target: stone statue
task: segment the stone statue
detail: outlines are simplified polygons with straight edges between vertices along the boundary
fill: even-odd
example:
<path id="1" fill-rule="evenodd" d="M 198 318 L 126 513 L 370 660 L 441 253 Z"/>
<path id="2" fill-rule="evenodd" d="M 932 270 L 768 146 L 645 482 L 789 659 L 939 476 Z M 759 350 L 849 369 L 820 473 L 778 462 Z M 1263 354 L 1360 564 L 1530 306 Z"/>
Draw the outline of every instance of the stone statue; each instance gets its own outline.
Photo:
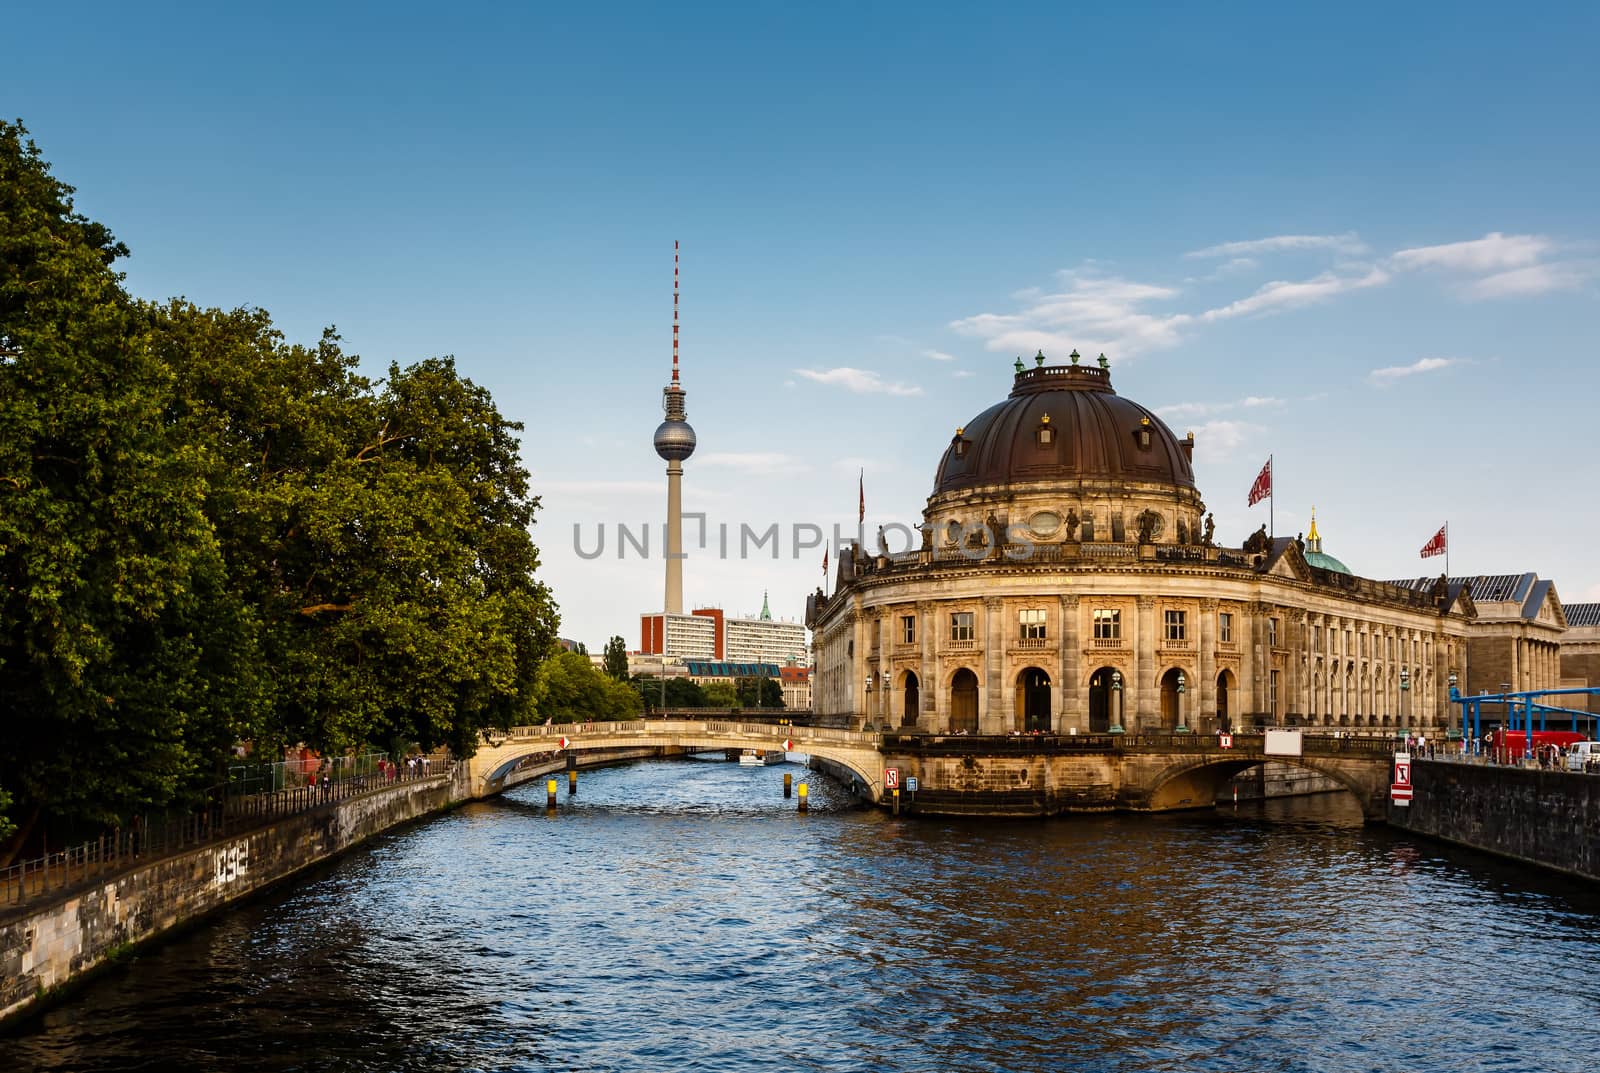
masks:
<path id="1" fill-rule="evenodd" d="M 1139 514 L 1135 520 L 1138 528 L 1138 543 L 1143 544 L 1153 543 L 1161 517 L 1153 511 L 1147 509 Z"/>
<path id="2" fill-rule="evenodd" d="M 1267 527 L 1263 525 L 1243 543 L 1243 551 L 1250 554 L 1265 553 L 1270 547 L 1270 540 L 1267 533 Z"/>
<path id="3" fill-rule="evenodd" d="M 931 551 L 933 544 L 933 534 L 931 525 L 925 523 L 920 527 L 921 533 L 921 549 L 924 551 Z"/>
<path id="4" fill-rule="evenodd" d="M 1214 542 L 1214 533 L 1215 529 L 1214 514 L 1207 513 L 1202 542 L 1207 547 L 1213 546 Z"/>
<path id="5" fill-rule="evenodd" d="M 1065 519 L 1066 533 L 1066 539 L 1069 541 L 1075 541 L 1077 537 L 1077 531 L 1081 521 L 1075 509 L 1070 509 Z"/>
<path id="6" fill-rule="evenodd" d="M 888 555 L 888 551 L 884 527 L 880 526 L 877 533 L 878 555 L 885 557 Z"/>
<path id="7" fill-rule="evenodd" d="M 1176 542 L 1180 545 L 1187 545 L 1189 542 L 1189 534 L 1187 524 L 1184 519 L 1180 518 L 1177 522 L 1177 527 Z"/>

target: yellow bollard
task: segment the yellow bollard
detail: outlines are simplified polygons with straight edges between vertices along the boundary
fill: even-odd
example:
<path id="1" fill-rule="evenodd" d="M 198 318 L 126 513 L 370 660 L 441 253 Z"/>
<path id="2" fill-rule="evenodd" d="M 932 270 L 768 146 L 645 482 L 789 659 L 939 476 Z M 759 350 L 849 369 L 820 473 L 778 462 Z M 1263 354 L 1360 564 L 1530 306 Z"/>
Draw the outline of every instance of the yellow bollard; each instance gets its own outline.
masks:
<path id="1" fill-rule="evenodd" d="M 893 815 L 898 816 L 900 803 L 900 789 L 897 787 L 892 790 L 893 798 Z"/>
<path id="2" fill-rule="evenodd" d="M 569 785 L 568 790 L 569 795 L 574 795 L 577 790 L 577 784 L 578 774 L 576 769 L 569 769 L 568 774 Z"/>
<path id="3" fill-rule="evenodd" d="M 557 806 L 557 801 L 558 781 L 554 778 L 550 778 L 547 783 L 547 807 L 554 810 Z"/>
<path id="4" fill-rule="evenodd" d="M 783 795 L 785 799 L 789 799 L 792 795 L 792 784 L 793 778 L 792 773 L 785 773 L 783 777 Z"/>
<path id="5" fill-rule="evenodd" d="M 804 813 L 808 811 L 808 796 L 809 788 L 807 783 L 801 782 L 798 787 L 798 811 Z"/>

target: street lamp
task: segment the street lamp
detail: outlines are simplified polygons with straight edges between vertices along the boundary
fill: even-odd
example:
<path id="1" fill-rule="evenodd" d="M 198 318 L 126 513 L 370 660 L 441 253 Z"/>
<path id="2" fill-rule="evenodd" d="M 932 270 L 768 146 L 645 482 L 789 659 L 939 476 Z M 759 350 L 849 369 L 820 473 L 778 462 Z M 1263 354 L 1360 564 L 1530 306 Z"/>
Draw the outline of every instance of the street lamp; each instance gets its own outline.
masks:
<path id="1" fill-rule="evenodd" d="M 1176 682 L 1177 706 L 1177 724 L 1175 728 L 1175 733 L 1188 733 L 1184 713 L 1184 696 L 1186 689 L 1186 675 L 1180 670 L 1177 675 Z"/>
<path id="2" fill-rule="evenodd" d="M 1410 687 L 1410 674 L 1408 668 L 1402 667 L 1399 672 L 1400 704 L 1400 714 L 1403 730 L 1409 731 L 1407 695 Z"/>
<path id="3" fill-rule="evenodd" d="M 1112 724 L 1107 732 L 1114 734 L 1121 734 L 1125 732 L 1122 722 L 1122 691 L 1123 687 L 1122 676 L 1119 670 L 1113 670 L 1111 677 L 1112 705 Z"/>

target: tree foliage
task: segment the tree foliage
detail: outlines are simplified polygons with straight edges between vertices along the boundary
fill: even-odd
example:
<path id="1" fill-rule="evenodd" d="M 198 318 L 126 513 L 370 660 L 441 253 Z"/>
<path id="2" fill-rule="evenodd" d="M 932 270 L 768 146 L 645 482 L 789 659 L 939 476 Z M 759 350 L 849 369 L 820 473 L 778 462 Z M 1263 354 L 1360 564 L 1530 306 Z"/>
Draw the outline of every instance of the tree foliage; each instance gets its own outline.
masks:
<path id="1" fill-rule="evenodd" d="M 627 681 L 629 674 L 628 656 L 625 641 L 621 636 L 615 635 L 609 639 L 604 652 L 604 672 L 616 681 Z"/>
<path id="2" fill-rule="evenodd" d="M 702 687 L 705 701 L 707 707 L 733 709 L 740 705 L 739 695 L 732 682 L 711 682 Z"/>
<path id="3" fill-rule="evenodd" d="M 595 667 L 587 656 L 574 652 L 560 652 L 540 665 L 538 679 L 538 710 L 541 717 L 560 723 L 591 721 L 616 721 L 638 718 L 642 705 L 639 694 L 625 682 L 618 682 Z"/>
<path id="4" fill-rule="evenodd" d="M 777 680 L 765 677 L 743 677 L 736 680 L 736 688 L 741 706 L 749 708 L 783 708 L 784 704 L 781 686 Z"/>
<path id="5" fill-rule="evenodd" d="M 331 329 L 314 347 L 287 343 L 262 310 L 205 310 L 181 300 L 156 305 L 131 299 L 112 265 L 128 252 L 106 228 L 74 212 L 70 188 L 55 179 L 20 125 L 0 123 L 0 687 L 9 710 L 0 725 L 0 774 L 25 828 L 41 816 L 57 824 L 119 822 L 142 810 L 183 803 L 218 775 L 234 742 L 252 739 L 261 751 L 297 741 L 330 751 L 399 738 L 470 754 L 482 730 L 530 720 L 559 622 L 553 598 L 536 577 L 538 554 L 529 531 L 538 505 L 518 455 L 518 424 L 503 419 L 488 392 L 460 376 L 449 357 L 391 366 L 382 382 L 369 382 Z"/>

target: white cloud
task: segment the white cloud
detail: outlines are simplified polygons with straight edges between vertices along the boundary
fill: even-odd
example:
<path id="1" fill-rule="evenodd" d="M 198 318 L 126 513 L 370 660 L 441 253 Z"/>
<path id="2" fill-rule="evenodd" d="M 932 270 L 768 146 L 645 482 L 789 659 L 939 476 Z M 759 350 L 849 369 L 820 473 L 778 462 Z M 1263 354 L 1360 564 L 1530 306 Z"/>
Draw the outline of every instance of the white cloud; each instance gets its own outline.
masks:
<path id="1" fill-rule="evenodd" d="M 807 468 L 792 456 L 776 452 L 709 452 L 694 458 L 695 463 L 704 466 L 729 468 L 749 472 L 768 472 L 776 470 L 793 472 Z"/>
<path id="2" fill-rule="evenodd" d="M 1492 232 L 1479 239 L 1434 246 L 1405 249 L 1392 254 L 1390 261 L 1395 267 L 1408 270 L 1433 268 L 1474 273 L 1501 271 L 1531 265 L 1556 246 L 1548 237 L 1533 235 L 1506 235 L 1500 232 Z"/>
<path id="3" fill-rule="evenodd" d="M 1529 266 L 1498 273 L 1477 281 L 1468 287 L 1467 292 L 1472 297 L 1493 298 L 1547 293 L 1551 291 L 1577 289 L 1595 274 L 1594 266 L 1579 262 L 1556 262 Z"/>
<path id="4" fill-rule="evenodd" d="M 1368 375 L 1375 381 L 1384 382 L 1419 374 L 1435 371 L 1464 363 L 1462 359 L 1444 358 L 1422 358 L 1409 365 L 1388 367 L 1372 370 Z"/>
<path id="5" fill-rule="evenodd" d="M 1267 283 L 1250 296 L 1225 306 L 1202 313 L 1200 319 L 1209 322 L 1260 313 L 1266 313 L 1313 304 L 1345 292 L 1383 285 L 1391 279 L 1390 274 L 1379 268 L 1372 268 L 1364 276 L 1343 276 L 1330 272 L 1306 281 L 1275 281 Z"/>
<path id="6" fill-rule="evenodd" d="M 1178 330 L 1192 319 L 1186 314 L 1155 315 L 1140 309 L 1149 302 L 1173 298 L 1180 292 L 1173 288 L 1068 270 L 1059 275 L 1063 288 L 1051 293 L 1019 292 L 1026 307 L 1016 314 L 983 313 L 951 322 L 950 327 L 959 333 L 983 339 L 987 349 L 1025 356 L 1041 350 L 1059 362 L 1074 348 L 1089 358 L 1103 351 L 1123 357 L 1145 351 L 1175 346 L 1180 340 Z"/>
<path id="7" fill-rule="evenodd" d="M 1367 251 L 1367 247 L 1354 232 L 1338 235 L 1283 235 L 1251 240 L 1224 243 L 1185 254 L 1186 258 L 1232 257 L 1237 258 L 1258 254 L 1266 254 L 1306 250 L 1329 250 L 1346 254 L 1359 254 Z"/>
<path id="8" fill-rule="evenodd" d="M 948 353 L 937 350 L 930 349 L 923 351 L 923 356 L 931 360 L 942 362 L 953 362 L 957 360 L 955 356 Z"/>
<path id="9" fill-rule="evenodd" d="M 795 369 L 795 374 L 818 383 L 842 386 L 855 393 L 880 393 L 898 396 L 913 396 L 922 394 L 922 387 L 883 380 L 876 372 L 848 367 L 837 367 L 828 370 Z"/>
<path id="10" fill-rule="evenodd" d="M 1250 423 L 1226 419 L 1206 422 L 1194 430 L 1195 438 L 1195 456 L 1197 462 L 1208 464 L 1226 461 L 1255 434 L 1262 431 L 1261 427 Z"/>
<path id="11" fill-rule="evenodd" d="M 951 372 L 954 378 L 969 378 L 976 375 L 974 371 L 962 369 Z"/>
<path id="12" fill-rule="evenodd" d="M 1186 402 L 1157 407 L 1156 412 L 1164 418 L 1193 417 L 1203 417 L 1240 408 L 1251 409 L 1283 405 L 1284 399 L 1273 397 L 1249 396 L 1238 400 L 1214 403 L 1200 402 Z"/>

